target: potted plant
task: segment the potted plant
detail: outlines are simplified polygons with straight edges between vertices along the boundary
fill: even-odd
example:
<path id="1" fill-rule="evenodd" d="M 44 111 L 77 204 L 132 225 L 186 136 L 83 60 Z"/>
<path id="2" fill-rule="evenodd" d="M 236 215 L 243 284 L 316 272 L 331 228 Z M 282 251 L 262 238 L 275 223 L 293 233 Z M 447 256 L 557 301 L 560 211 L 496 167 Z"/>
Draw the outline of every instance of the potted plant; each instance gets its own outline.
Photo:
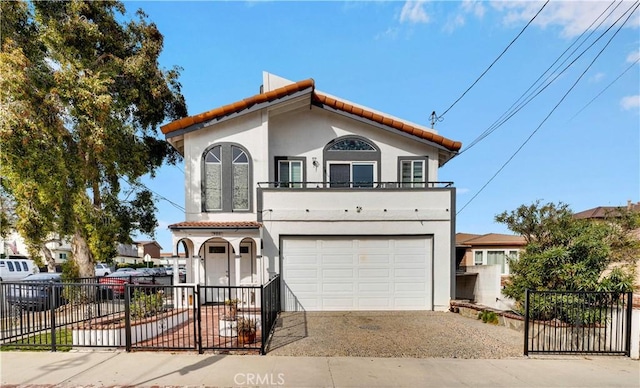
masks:
<path id="1" fill-rule="evenodd" d="M 235 320 L 236 318 L 238 306 L 240 300 L 235 298 L 233 299 L 229 299 L 225 300 L 225 306 L 228 306 L 228 311 L 226 314 L 226 318 L 229 320 Z"/>
<path id="2" fill-rule="evenodd" d="M 227 299 L 224 303 L 227 307 L 224 314 L 220 317 L 219 322 L 219 335 L 225 337 L 233 337 L 237 335 L 237 307 L 240 299 Z"/>
<path id="3" fill-rule="evenodd" d="M 250 344 L 255 342 L 256 338 L 256 320 L 244 317 L 240 317 L 238 320 L 237 327 L 238 340 L 239 344 Z"/>

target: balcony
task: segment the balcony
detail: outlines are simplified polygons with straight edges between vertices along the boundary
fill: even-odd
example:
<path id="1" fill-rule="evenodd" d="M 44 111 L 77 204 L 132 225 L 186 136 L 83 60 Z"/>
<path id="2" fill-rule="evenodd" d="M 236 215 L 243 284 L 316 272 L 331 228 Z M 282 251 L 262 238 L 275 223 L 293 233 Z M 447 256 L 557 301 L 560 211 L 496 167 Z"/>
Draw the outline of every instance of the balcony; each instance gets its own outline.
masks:
<path id="1" fill-rule="evenodd" d="M 400 183 L 396 182 L 307 182 L 295 183 L 273 182 L 263 182 L 258 184 L 258 207 L 264 220 L 277 221 L 402 221 L 431 220 L 448 221 L 453 218 L 453 182 Z"/>

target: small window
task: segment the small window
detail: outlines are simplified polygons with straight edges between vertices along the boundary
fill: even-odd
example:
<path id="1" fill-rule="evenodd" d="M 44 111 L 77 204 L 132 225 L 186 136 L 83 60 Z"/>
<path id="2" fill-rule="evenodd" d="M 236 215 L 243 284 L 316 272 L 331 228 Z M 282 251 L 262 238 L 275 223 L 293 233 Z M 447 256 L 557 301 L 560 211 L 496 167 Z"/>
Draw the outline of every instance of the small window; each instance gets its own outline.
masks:
<path id="1" fill-rule="evenodd" d="M 226 247 L 224 246 L 209 246 L 209 253 L 214 254 L 226 253 Z"/>
<path id="2" fill-rule="evenodd" d="M 65 253 L 59 253 L 59 259 L 62 261 L 66 261 L 67 259 L 67 254 Z"/>
<path id="3" fill-rule="evenodd" d="M 13 262 L 9 261 L 7 261 L 7 264 L 10 272 L 14 272 L 15 271 L 14 267 Z"/>
<path id="4" fill-rule="evenodd" d="M 17 272 L 21 272 L 22 270 L 21 266 L 19 261 L 16 261 L 15 264 L 16 270 Z"/>
<path id="5" fill-rule="evenodd" d="M 277 179 L 279 187 L 286 187 L 301 188 L 303 179 L 303 165 L 301 160 L 278 160 L 278 174 Z"/>
<path id="6" fill-rule="evenodd" d="M 240 253 L 243 254 L 248 254 L 249 252 L 249 246 L 240 246 Z"/>
<path id="7" fill-rule="evenodd" d="M 424 160 L 401 160 L 401 187 L 405 188 L 420 187 L 425 187 L 425 164 Z"/>
<path id="8" fill-rule="evenodd" d="M 483 265 L 483 252 L 481 251 L 477 251 L 475 252 L 474 261 L 474 265 Z"/>
<path id="9" fill-rule="evenodd" d="M 22 262 L 22 266 L 24 271 L 28 271 L 28 267 L 27 262 L 23 261 Z"/>

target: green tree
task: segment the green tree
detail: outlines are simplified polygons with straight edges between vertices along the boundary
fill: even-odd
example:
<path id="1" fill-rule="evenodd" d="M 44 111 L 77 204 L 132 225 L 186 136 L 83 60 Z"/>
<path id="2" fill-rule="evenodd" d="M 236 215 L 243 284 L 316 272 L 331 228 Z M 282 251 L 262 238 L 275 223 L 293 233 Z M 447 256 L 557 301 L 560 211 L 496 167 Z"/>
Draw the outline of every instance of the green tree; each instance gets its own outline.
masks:
<path id="1" fill-rule="evenodd" d="M 83 277 L 93 275 L 93 261 L 110 260 L 115 254 L 116 242 L 129 242 L 131 231 L 138 230 L 151 236 L 157 224 L 152 194 L 138 185 L 139 179 L 147 174 L 153 175 L 164 161 L 175 162 L 179 157 L 165 141 L 157 138 L 157 126 L 167 119 L 175 119 L 186 116 L 186 105 L 178 83 L 179 69 L 162 70 L 157 62 L 163 46 L 163 36 L 142 11 L 138 11 L 135 20 L 123 21 L 126 7 L 118 1 L 18 2 L 0 2 L 0 75 L 0 174 L 3 178 L 3 185 L 13 200 L 16 217 L 15 227 L 33 247 L 42 246 L 50 234 L 71 238 L 74 258 Z M 123 188 L 129 190 L 124 199 Z"/>
<path id="2" fill-rule="evenodd" d="M 570 291 L 629 291 L 633 290 L 634 272 L 634 265 L 639 253 L 638 241 L 630 233 L 640 226 L 640 215 L 624 211 L 601 222 L 575 219 L 572 212 L 566 204 L 547 203 L 543 205 L 538 201 L 530 205 L 523 205 L 510 212 L 503 212 L 495 217 L 496 221 L 507 225 L 510 230 L 523 236 L 527 242 L 524 251 L 517 260 L 510 260 L 511 279 L 502 292 L 522 305 L 526 289 Z"/>

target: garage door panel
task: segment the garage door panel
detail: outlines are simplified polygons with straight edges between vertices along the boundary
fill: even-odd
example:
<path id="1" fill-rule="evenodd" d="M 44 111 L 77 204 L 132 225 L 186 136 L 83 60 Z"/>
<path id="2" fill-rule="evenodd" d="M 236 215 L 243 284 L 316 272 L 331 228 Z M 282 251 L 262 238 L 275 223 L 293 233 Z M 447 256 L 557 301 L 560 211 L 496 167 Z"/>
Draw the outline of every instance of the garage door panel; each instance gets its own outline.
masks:
<path id="1" fill-rule="evenodd" d="M 357 240 L 359 248 L 364 250 L 379 249 L 383 249 L 387 250 L 391 248 L 391 244 L 392 244 L 390 240 L 376 239 L 363 239 Z"/>
<path id="2" fill-rule="evenodd" d="M 321 261 L 320 261 L 322 265 L 340 265 L 353 266 L 353 255 L 335 254 L 326 254 L 321 256 Z"/>
<path id="3" fill-rule="evenodd" d="M 360 278 L 379 278 L 388 279 L 391 273 L 391 269 L 385 268 L 361 268 L 357 271 Z"/>
<path id="4" fill-rule="evenodd" d="M 367 265 L 368 264 L 388 264 L 392 261 L 391 257 L 387 254 L 384 255 L 380 254 L 361 254 L 359 255 L 358 256 L 358 263 L 361 264 Z"/>
<path id="5" fill-rule="evenodd" d="M 322 269 L 322 276 L 324 281 L 329 280 L 337 278 L 347 278 L 351 279 L 354 275 L 354 271 L 353 268 L 334 268 L 332 269 Z"/>
<path id="6" fill-rule="evenodd" d="M 358 285 L 357 290 L 361 292 L 371 293 L 372 292 L 382 292 L 387 293 L 392 291 L 392 289 L 391 284 L 387 283 L 383 283 L 378 282 L 374 283 L 358 283 Z"/>
<path id="7" fill-rule="evenodd" d="M 354 240 L 338 239 L 321 239 L 318 244 L 321 249 L 343 249 L 341 250 L 347 249 L 351 250 L 354 246 Z"/>
<path id="8" fill-rule="evenodd" d="M 332 282 L 330 283 L 323 283 L 322 286 L 322 291 L 326 293 L 337 292 L 342 293 L 346 292 L 351 293 L 354 291 L 355 287 L 353 283 L 354 282 L 348 282 L 340 283 Z"/>
<path id="9" fill-rule="evenodd" d="M 361 237 L 325 237 L 301 236 L 283 238 L 282 251 L 283 289 L 290 294 L 285 303 L 285 309 L 315 311 L 374 310 L 401 310 L 432 309 L 431 298 L 432 239 L 428 237 L 405 237 L 383 236 Z"/>
<path id="10" fill-rule="evenodd" d="M 410 291 L 426 291 L 426 287 L 425 283 L 421 282 L 422 283 L 416 282 L 409 282 L 405 283 L 394 283 L 394 291 L 398 293 L 400 293 Z"/>
<path id="11" fill-rule="evenodd" d="M 311 249 L 315 250 L 318 246 L 318 241 L 309 239 L 288 239 L 283 241 L 283 248 L 287 250 L 298 249 Z"/>
<path id="12" fill-rule="evenodd" d="M 317 265 L 319 260 L 317 254 L 311 254 L 307 255 L 297 255 L 294 257 L 290 257 L 289 260 L 290 262 L 294 262 L 296 266 L 302 266 Z"/>
<path id="13" fill-rule="evenodd" d="M 290 279 L 292 283 L 302 283 L 308 281 L 313 281 L 315 282 L 318 278 L 318 271 L 315 269 L 290 269 L 285 271 L 285 275 Z"/>
<path id="14" fill-rule="evenodd" d="M 401 264 L 420 264 L 424 265 L 425 261 L 424 254 L 420 254 L 418 251 L 417 253 L 411 254 L 395 254 L 394 259 L 394 263 L 395 261 L 396 265 Z"/>

